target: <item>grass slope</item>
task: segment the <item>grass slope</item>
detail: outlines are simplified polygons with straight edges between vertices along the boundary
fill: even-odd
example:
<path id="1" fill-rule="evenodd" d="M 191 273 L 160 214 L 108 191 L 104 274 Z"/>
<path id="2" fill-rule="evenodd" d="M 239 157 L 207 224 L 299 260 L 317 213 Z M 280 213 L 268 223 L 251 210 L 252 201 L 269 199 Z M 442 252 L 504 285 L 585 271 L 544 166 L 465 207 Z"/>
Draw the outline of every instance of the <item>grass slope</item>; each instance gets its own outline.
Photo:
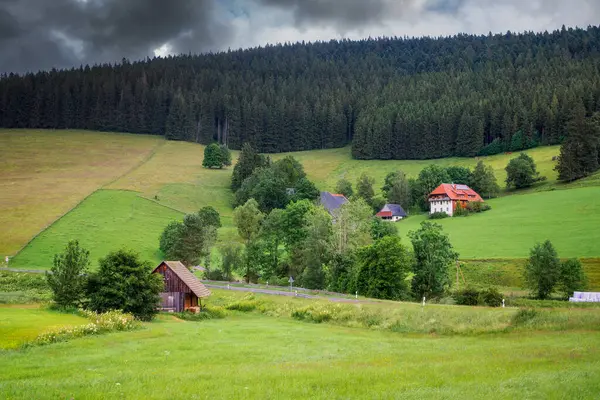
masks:
<path id="1" fill-rule="evenodd" d="M 461 398 L 503 399 L 508 398 L 593 398 L 600 390 L 600 358 L 596 332 L 528 333 L 467 337 L 461 336 L 439 337 L 432 335 L 403 335 L 392 333 L 305 323 L 254 315 L 201 322 L 180 322 L 169 317 L 149 325 L 147 330 L 92 337 L 0 355 L 0 389 L 6 399 L 35 398 L 84 398 L 89 399 L 122 398 L 138 399 L 195 398 L 227 399 L 236 398 L 309 398 L 313 399 L 356 398 L 452 399 Z"/>
<path id="2" fill-rule="evenodd" d="M 548 191 L 523 195 L 508 196 L 488 201 L 493 210 L 464 218 L 458 217 L 433 221 L 441 224 L 450 237 L 451 241 L 461 257 L 466 259 L 479 258 L 523 258 L 529 256 L 529 249 L 536 243 L 548 239 L 552 241 L 561 257 L 595 257 L 600 255 L 600 230 L 596 229 L 600 221 L 600 187 L 578 188 L 580 189 Z M 425 214 L 411 217 L 397 224 L 403 236 L 412 230 L 418 229 L 420 223 L 428 218 Z"/>
<path id="3" fill-rule="evenodd" d="M 88 322 L 85 318 L 79 316 L 54 312 L 36 307 L 10 306 L 0 306 L 0 349 L 9 349 L 18 347 L 22 343 L 30 341 L 34 339 L 40 334 L 46 331 L 66 326 L 74 326 L 84 324 Z M 0 393 L 2 390 L 2 383 L 0 383 Z"/>
<path id="4" fill-rule="evenodd" d="M 180 213 L 140 197 L 134 192 L 111 190 L 100 190 L 89 197 L 77 207 L 38 236 L 30 243 L 11 261 L 11 268 L 48 269 L 52 264 L 54 254 L 62 251 L 70 239 L 78 239 L 83 247 L 90 250 L 91 265 L 96 265 L 99 258 L 112 251 L 122 248 L 127 248 L 138 251 L 144 260 L 159 261 L 158 246 L 159 235 L 167 224 L 182 217 Z"/>
<path id="5" fill-rule="evenodd" d="M 145 159 L 157 145 L 165 141 L 160 138 L 151 136 L 72 131 L 14 130 L 0 130 L 0 148 L 2 152 L 0 159 L 0 240 L 0 256 L 14 254 L 36 234 L 74 206 L 89 194 L 130 170 Z"/>

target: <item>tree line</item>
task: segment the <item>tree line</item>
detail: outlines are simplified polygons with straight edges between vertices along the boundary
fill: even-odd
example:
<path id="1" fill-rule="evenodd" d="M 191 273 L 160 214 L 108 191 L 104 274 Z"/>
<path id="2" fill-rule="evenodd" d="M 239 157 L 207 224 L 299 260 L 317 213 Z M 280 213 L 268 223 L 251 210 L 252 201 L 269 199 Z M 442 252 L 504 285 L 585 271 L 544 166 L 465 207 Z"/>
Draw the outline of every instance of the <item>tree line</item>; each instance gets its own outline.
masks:
<path id="1" fill-rule="evenodd" d="M 163 135 L 169 139 L 208 143 L 216 142 L 237 150 L 248 142 L 261 152 L 280 152 L 345 146 L 352 141 L 354 157 L 364 159 L 420 159 L 517 151 L 540 144 L 558 144 L 570 135 L 567 121 L 575 106 L 582 104 L 588 117 L 600 109 L 600 28 L 563 29 L 552 32 L 512 34 L 463 35 L 441 38 L 381 38 L 356 41 L 334 40 L 327 42 L 286 44 L 200 55 L 186 55 L 81 67 L 24 74 L 5 74 L 0 77 L 0 126 L 9 128 L 86 129 Z"/>

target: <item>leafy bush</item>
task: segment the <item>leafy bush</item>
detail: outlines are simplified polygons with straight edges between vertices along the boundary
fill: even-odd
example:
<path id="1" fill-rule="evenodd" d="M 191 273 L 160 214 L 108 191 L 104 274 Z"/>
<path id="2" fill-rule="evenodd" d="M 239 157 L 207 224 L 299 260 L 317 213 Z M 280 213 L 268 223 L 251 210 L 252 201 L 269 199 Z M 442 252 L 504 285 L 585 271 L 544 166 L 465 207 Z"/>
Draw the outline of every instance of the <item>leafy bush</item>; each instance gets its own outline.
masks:
<path id="1" fill-rule="evenodd" d="M 499 307 L 502 305 L 502 301 L 504 297 L 496 288 L 489 288 L 482 291 L 480 295 L 480 298 L 483 303 L 484 304 L 491 307 Z"/>
<path id="2" fill-rule="evenodd" d="M 473 288 L 466 288 L 461 290 L 457 291 L 453 294 L 453 297 L 456 302 L 456 304 L 460 305 L 475 306 L 479 304 L 479 299 L 480 293 L 477 289 Z"/>
<path id="3" fill-rule="evenodd" d="M 326 307 L 315 307 L 317 306 L 309 306 L 293 310 L 291 314 L 292 317 L 298 320 L 319 323 L 330 321 L 332 318 L 332 314 L 330 310 Z"/>
<path id="4" fill-rule="evenodd" d="M 448 218 L 449 216 L 447 213 L 443 212 L 435 212 L 429 215 L 429 219 L 441 219 Z"/>
<path id="5" fill-rule="evenodd" d="M 223 307 L 217 306 L 210 306 L 208 305 L 203 308 L 201 312 L 197 313 L 188 312 L 176 313 L 175 315 L 179 318 L 184 320 L 193 321 L 198 321 L 214 319 L 223 319 L 227 315 L 227 311 Z"/>
<path id="6" fill-rule="evenodd" d="M 478 213 L 487 211 L 491 209 L 491 207 L 489 204 L 482 202 L 469 202 L 466 206 L 466 210 L 467 210 L 472 213 Z"/>
<path id="7" fill-rule="evenodd" d="M 467 305 L 469 306 L 484 305 L 492 307 L 500 307 L 502 304 L 503 295 L 495 288 L 490 288 L 483 290 L 479 290 L 475 288 L 467 288 L 457 291 L 452 295 L 457 305 Z"/>

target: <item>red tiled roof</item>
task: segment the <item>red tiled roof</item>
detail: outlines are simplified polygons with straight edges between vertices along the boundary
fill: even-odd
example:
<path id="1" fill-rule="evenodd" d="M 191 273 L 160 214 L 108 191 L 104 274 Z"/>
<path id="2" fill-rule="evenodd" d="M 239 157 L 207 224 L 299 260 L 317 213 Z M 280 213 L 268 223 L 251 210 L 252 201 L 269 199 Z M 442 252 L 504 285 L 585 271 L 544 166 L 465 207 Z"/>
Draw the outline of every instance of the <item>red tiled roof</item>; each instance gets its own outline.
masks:
<path id="1" fill-rule="evenodd" d="M 483 202 L 483 200 L 478 193 L 477 193 L 469 187 L 465 185 L 455 184 L 440 184 L 434 191 L 430 193 L 429 197 L 436 196 L 444 195 L 448 197 L 452 200 L 469 201 Z"/>
<path id="2" fill-rule="evenodd" d="M 392 217 L 392 211 L 381 211 L 376 214 L 377 217 Z"/>

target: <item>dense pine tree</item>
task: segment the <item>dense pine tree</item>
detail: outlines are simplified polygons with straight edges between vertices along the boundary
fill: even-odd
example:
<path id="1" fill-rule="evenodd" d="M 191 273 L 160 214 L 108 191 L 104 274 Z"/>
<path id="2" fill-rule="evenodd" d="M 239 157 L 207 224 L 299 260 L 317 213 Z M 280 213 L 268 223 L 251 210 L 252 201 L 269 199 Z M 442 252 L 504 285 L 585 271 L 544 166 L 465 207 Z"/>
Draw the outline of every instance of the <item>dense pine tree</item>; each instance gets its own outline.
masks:
<path id="1" fill-rule="evenodd" d="M 600 110 L 600 28 L 564 29 L 552 32 L 477 36 L 464 34 L 445 38 L 387 38 L 288 44 L 194 56 L 190 55 L 91 66 L 18 75 L 0 75 L 0 126 L 8 128 L 88 129 L 162 135 L 170 139 L 209 143 L 216 142 L 238 150 L 247 142 L 261 152 L 277 152 L 346 146 L 352 141 L 354 157 L 364 159 L 420 159 L 481 154 L 492 151 L 518 151 L 538 144 L 559 144 L 574 132 L 567 127 L 576 105 L 583 104 L 587 119 Z"/>

